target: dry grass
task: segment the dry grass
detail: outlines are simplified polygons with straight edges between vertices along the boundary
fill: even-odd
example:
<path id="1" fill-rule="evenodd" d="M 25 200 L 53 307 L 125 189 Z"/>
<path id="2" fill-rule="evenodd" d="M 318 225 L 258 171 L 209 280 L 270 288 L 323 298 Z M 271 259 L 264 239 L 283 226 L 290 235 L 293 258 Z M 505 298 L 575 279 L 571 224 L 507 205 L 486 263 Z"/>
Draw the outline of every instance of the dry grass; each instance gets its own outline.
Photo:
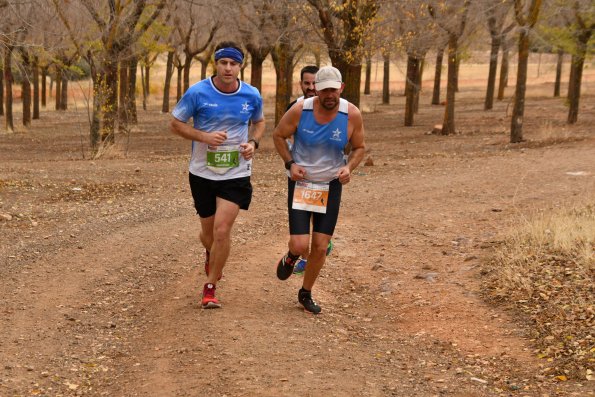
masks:
<path id="1" fill-rule="evenodd" d="M 528 222 L 514 230 L 496 251 L 486 266 L 485 290 L 490 300 L 509 306 L 528 324 L 530 334 L 535 343 L 537 356 L 543 360 L 543 375 L 562 381 L 571 378 L 579 380 L 594 380 L 595 356 L 595 259 L 593 250 L 595 246 L 595 203 L 583 208 L 545 215 Z"/>

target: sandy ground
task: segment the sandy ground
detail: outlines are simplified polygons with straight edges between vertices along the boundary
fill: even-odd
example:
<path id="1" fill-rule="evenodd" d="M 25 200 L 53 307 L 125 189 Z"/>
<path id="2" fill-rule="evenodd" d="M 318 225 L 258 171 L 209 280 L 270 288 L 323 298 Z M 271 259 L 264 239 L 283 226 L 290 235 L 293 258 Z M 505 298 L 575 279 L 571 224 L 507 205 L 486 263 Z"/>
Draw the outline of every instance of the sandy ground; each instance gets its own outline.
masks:
<path id="1" fill-rule="evenodd" d="M 303 313 L 296 300 L 301 275 L 282 282 L 275 277 L 275 264 L 287 248 L 284 169 L 272 146 L 270 125 L 255 161 L 253 180 L 255 192 L 251 209 L 240 214 L 234 232 L 232 253 L 218 289 L 222 310 L 201 310 L 198 297 L 204 280 L 203 252 L 197 240 L 200 225 L 193 212 L 186 176 L 190 143 L 167 133 L 168 116 L 159 114 L 157 105 L 140 114 L 140 124 L 128 138 L 120 135 L 117 147 L 104 160 L 83 159 L 87 144 L 85 115 L 83 111 L 49 112 L 28 131 L 0 137 L 0 396 L 58 395 L 119 396 L 479 396 L 593 396 L 595 385 L 585 380 L 558 381 L 542 374 L 548 363 L 537 358 L 522 319 L 484 302 L 480 295 L 482 263 L 510 227 L 537 212 L 584 204 L 595 197 L 595 139 L 590 127 L 595 119 L 595 100 L 587 94 L 583 97 L 579 125 L 566 127 L 563 101 L 535 93 L 526 110 L 525 144 L 508 145 L 507 103 L 498 103 L 493 111 L 483 113 L 481 91 L 461 90 L 457 122 L 460 134 L 444 137 L 427 134 L 433 124 L 441 122 L 442 107 L 422 107 L 414 128 L 402 128 L 403 97 L 392 97 L 393 105 L 375 105 L 376 98 L 364 99 L 368 154 L 374 165 L 358 167 L 352 182 L 346 186 L 332 254 L 328 258 L 313 294 L 324 310 L 318 317 Z"/>

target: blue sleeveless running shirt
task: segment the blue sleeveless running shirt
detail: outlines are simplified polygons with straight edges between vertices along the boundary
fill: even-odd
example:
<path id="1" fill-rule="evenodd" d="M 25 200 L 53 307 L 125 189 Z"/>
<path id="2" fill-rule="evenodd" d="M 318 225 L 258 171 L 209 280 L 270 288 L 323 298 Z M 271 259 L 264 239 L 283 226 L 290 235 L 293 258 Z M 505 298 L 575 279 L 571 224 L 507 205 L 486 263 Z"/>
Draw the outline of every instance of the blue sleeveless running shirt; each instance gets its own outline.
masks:
<path id="1" fill-rule="evenodd" d="M 292 148 L 292 157 L 295 162 L 306 169 L 306 179 L 315 182 L 327 182 L 337 178 L 338 170 L 345 165 L 344 156 L 344 149 L 348 141 L 348 101 L 340 97 L 339 109 L 335 118 L 327 124 L 319 124 L 315 119 L 313 111 L 314 97 L 304 99 L 303 109 L 297 129 L 294 135 L 294 144 Z"/>

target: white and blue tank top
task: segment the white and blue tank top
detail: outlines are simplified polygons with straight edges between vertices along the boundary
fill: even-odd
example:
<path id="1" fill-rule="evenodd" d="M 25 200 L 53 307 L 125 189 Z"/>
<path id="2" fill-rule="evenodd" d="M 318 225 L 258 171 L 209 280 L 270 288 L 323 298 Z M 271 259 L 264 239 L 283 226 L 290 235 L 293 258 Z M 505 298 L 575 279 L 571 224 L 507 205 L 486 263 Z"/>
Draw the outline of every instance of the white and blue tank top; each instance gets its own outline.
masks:
<path id="1" fill-rule="evenodd" d="M 338 112 L 335 118 L 327 124 L 320 124 L 315 119 L 313 109 L 314 97 L 303 100 L 303 109 L 297 129 L 294 135 L 294 143 L 292 149 L 292 157 L 295 162 L 306 169 L 306 179 L 313 182 L 327 182 L 337 178 L 338 170 L 345 165 L 344 156 L 344 149 L 348 142 L 348 101 L 342 98 L 340 100 Z"/>

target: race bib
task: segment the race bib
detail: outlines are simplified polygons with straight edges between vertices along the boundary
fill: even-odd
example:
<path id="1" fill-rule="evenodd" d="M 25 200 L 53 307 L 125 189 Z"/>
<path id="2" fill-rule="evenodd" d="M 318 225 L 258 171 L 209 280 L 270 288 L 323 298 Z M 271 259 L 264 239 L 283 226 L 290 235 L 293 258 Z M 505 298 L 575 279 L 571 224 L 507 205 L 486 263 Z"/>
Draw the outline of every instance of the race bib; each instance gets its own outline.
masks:
<path id="1" fill-rule="evenodd" d="M 304 181 L 297 181 L 295 186 L 292 205 L 293 209 L 303 210 L 321 213 L 326 213 L 329 190 L 329 183 L 316 183 Z"/>
<path id="2" fill-rule="evenodd" d="M 224 174 L 231 169 L 239 166 L 239 146 L 223 146 L 207 146 L 207 168 L 218 174 Z"/>

